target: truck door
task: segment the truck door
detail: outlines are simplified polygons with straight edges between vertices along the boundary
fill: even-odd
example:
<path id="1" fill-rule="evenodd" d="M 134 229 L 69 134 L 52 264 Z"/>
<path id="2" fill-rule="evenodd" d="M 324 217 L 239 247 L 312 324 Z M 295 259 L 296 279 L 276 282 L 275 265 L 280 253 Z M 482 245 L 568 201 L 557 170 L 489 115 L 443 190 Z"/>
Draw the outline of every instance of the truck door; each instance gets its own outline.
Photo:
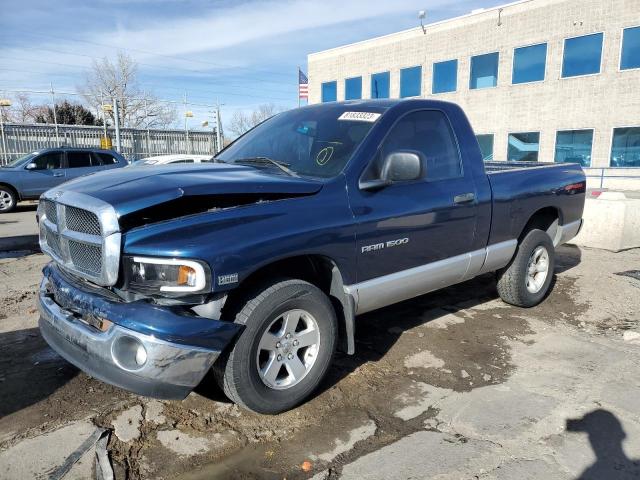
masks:
<path id="1" fill-rule="evenodd" d="M 363 175 L 375 178 L 388 154 L 400 151 L 411 151 L 419 154 L 425 167 L 420 179 L 394 183 L 378 190 L 370 191 L 360 189 L 350 193 L 351 204 L 357 224 L 358 283 L 379 280 L 380 286 L 387 284 L 391 288 L 405 288 L 404 282 L 439 282 L 443 285 L 454 283 L 451 279 L 457 276 L 463 277 L 469 265 L 469 253 L 473 247 L 477 216 L 476 190 L 471 171 L 465 171 L 455 135 L 447 115 L 440 110 L 422 110 L 409 113 L 399 119 L 383 141 L 375 157 Z M 426 275 L 417 277 L 412 274 L 426 268 Z M 429 270 L 430 265 L 438 268 Z M 375 295 L 375 289 L 369 292 Z"/>

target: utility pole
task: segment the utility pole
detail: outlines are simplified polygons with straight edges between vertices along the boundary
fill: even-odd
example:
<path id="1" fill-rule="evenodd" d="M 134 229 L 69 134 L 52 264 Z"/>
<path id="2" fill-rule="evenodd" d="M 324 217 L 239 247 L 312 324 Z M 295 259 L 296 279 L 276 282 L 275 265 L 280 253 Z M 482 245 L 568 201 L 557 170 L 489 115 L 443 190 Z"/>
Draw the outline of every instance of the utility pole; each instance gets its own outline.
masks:
<path id="1" fill-rule="evenodd" d="M 53 107 L 54 127 L 55 125 L 56 142 L 58 147 L 60 147 L 59 133 L 57 119 L 56 107 L 55 96 L 53 86 L 51 81 L 50 83 L 50 90 Z"/>
<path id="2" fill-rule="evenodd" d="M 221 122 L 220 117 L 220 106 L 218 100 L 216 103 L 216 154 L 219 153 L 222 148 Z"/>
<path id="3" fill-rule="evenodd" d="M 120 153 L 122 153 L 120 133 L 119 111 L 118 100 L 114 95 L 113 100 L 114 115 L 115 123 L 116 145 L 116 150 Z"/>
<path id="4" fill-rule="evenodd" d="M 149 113 L 148 106 L 147 93 L 145 89 L 144 93 L 145 115 L 146 124 L 147 144 L 147 155 L 151 155 L 151 148 L 150 133 L 149 124 L 150 126 Z"/>
<path id="5" fill-rule="evenodd" d="M 184 128 L 186 136 L 186 140 L 185 147 L 186 152 L 185 153 L 189 154 L 191 149 L 190 150 L 189 139 L 188 122 L 189 112 L 187 109 L 187 93 L 185 90 L 184 97 Z"/>
<path id="6" fill-rule="evenodd" d="M 104 107 L 104 93 L 105 92 L 101 91 L 101 107 L 102 113 L 101 111 L 103 122 L 103 134 L 106 142 L 107 134 L 107 118 L 106 113 Z"/>
<path id="7" fill-rule="evenodd" d="M 0 105 L 0 133 L 2 141 L 3 153 L 3 158 L 6 164 L 7 162 L 8 164 L 8 155 L 6 145 L 4 127 L 4 121 L 3 116 L 4 118 L 3 109 L 4 105 Z"/>

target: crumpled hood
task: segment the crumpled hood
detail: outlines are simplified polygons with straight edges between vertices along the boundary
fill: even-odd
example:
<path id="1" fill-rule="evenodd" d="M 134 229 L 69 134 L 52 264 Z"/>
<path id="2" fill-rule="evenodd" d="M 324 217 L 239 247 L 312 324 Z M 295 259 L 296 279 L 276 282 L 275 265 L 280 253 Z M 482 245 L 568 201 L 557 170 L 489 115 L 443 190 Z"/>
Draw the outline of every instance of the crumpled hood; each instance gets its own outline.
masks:
<path id="1" fill-rule="evenodd" d="M 182 204 L 190 197 L 220 198 L 229 195 L 242 195 L 286 198 L 288 194 L 295 196 L 314 194 L 322 188 L 322 182 L 269 173 L 252 167 L 214 163 L 216 164 L 174 165 L 124 168 L 94 174 L 71 181 L 57 188 L 61 190 L 69 190 L 90 195 L 112 205 L 119 217 L 177 200 Z M 194 198 L 193 203 L 201 200 Z"/>

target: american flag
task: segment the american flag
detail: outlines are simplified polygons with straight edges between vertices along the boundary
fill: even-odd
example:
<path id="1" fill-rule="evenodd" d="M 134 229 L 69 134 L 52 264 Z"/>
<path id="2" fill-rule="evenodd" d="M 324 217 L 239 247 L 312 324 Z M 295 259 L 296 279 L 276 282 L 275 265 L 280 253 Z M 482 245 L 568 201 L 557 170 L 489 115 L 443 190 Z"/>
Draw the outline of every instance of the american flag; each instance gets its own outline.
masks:
<path id="1" fill-rule="evenodd" d="M 299 98 L 309 99 L 308 98 L 308 79 L 306 75 L 299 69 Z"/>

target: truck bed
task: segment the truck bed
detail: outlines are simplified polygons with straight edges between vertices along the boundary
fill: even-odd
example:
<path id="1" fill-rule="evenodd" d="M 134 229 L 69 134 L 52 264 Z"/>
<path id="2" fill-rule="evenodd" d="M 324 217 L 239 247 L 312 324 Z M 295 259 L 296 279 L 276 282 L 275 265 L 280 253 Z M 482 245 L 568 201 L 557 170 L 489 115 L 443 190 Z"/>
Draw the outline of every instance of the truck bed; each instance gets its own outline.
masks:
<path id="1" fill-rule="evenodd" d="M 485 162 L 484 167 L 492 190 L 493 204 L 490 244 L 508 240 L 522 231 L 527 220 L 536 212 L 542 209 L 551 207 L 558 211 L 561 225 L 581 219 L 584 204 L 585 186 L 585 177 L 580 165 L 576 163 L 522 162 Z"/>

